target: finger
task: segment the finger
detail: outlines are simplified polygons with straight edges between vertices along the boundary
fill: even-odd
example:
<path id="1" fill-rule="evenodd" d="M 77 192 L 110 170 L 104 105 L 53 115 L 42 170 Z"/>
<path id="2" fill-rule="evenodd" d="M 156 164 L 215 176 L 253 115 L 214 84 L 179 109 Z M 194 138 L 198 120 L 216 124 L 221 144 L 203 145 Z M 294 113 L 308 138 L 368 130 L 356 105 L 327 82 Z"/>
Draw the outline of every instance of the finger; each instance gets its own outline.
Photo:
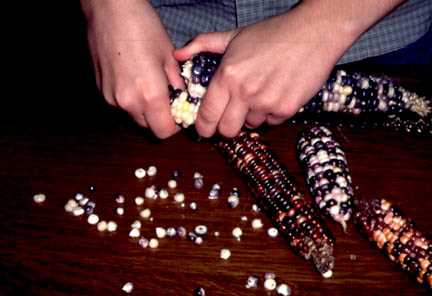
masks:
<path id="1" fill-rule="evenodd" d="M 144 92 L 145 98 L 144 102 L 142 102 L 141 107 L 147 121 L 148 125 L 156 136 L 159 138 L 164 139 L 176 133 L 178 129 L 171 115 L 170 110 L 168 88 L 167 86 L 168 82 L 164 72 L 160 71 L 154 74 L 154 80 L 150 81 L 150 85 L 147 85 L 148 89 Z"/>
<path id="2" fill-rule="evenodd" d="M 286 117 L 282 117 L 271 114 L 268 114 L 266 118 L 266 122 L 270 125 L 279 125 L 283 123 L 287 118 Z"/>
<path id="3" fill-rule="evenodd" d="M 195 124 L 197 131 L 200 135 L 204 137 L 208 137 L 212 136 L 215 132 L 220 119 L 230 98 L 227 88 L 220 87 L 217 77 L 216 75 L 212 81 L 206 93 L 198 112 L 197 119 Z"/>
<path id="4" fill-rule="evenodd" d="M 184 61 L 189 59 L 193 56 L 201 52 L 223 53 L 231 40 L 234 38 L 237 33 L 237 30 L 231 30 L 233 31 L 219 32 L 213 32 L 200 34 L 192 40 L 192 41 L 182 48 L 178 49 L 174 51 L 174 57 L 179 61 Z"/>
<path id="5" fill-rule="evenodd" d="M 169 59 L 171 60 L 167 62 L 165 66 L 165 72 L 167 76 L 169 83 L 176 89 L 184 89 L 185 87 L 184 81 L 180 75 L 180 69 L 176 60 L 172 59 Z"/>
<path id="6" fill-rule="evenodd" d="M 135 112 L 131 111 L 133 112 L 129 112 L 130 116 L 134 119 L 136 123 L 143 127 L 148 128 L 148 124 L 144 114 L 140 112 Z"/>
<path id="7" fill-rule="evenodd" d="M 248 103 L 239 99 L 235 99 L 231 98 L 226 107 L 220 121 L 218 125 L 218 129 L 221 135 L 231 138 L 236 136 L 239 132 L 244 124 L 247 115 L 249 111 Z"/>
<path id="8" fill-rule="evenodd" d="M 247 114 L 246 121 L 246 125 L 250 128 L 256 128 L 260 126 L 266 119 L 266 114 L 262 112 L 254 110 L 252 110 Z"/>

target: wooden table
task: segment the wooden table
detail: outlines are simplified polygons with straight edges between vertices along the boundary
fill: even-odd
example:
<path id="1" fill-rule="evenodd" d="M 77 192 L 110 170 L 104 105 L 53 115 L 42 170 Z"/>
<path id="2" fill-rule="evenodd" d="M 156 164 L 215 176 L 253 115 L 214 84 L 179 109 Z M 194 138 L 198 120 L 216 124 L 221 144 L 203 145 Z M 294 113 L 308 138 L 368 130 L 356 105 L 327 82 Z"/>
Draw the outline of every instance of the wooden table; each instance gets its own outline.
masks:
<path id="1" fill-rule="evenodd" d="M 191 295 L 194 288 L 203 286 L 209 295 L 267 295 L 260 282 L 259 289 L 249 290 L 244 287 L 248 276 L 256 273 L 262 279 L 265 272 L 276 272 L 278 282 L 285 282 L 291 286 L 295 295 L 427 295 L 426 291 L 385 257 L 350 225 L 346 235 L 333 222 L 327 221 L 337 240 L 335 276 L 326 280 L 320 277 L 309 263 L 296 256 L 281 238 L 269 238 L 265 233 L 271 222 L 262 214 L 251 211 L 253 200 L 244 182 L 209 143 L 196 141 L 183 132 L 163 142 L 155 140 L 150 134 L 136 127 L 126 115 L 108 108 L 97 95 L 83 54 L 86 50 L 80 45 L 63 53 L 69 57 L 64 64 L 49 63 L 50 75 L 40 80 L 30 100 L 17 93 L 1 112 L 0 127 L 0 191 L 2 202 L 0 213 L 0 295 L 122 295 L 121 286 L 129 281 L 136 285 L 132 295 Z M 352 129 L 343 127 L 332 129 L 346 151 L 358 198 L 385 197 L 402 207 L 418 224 L 423 231 L 430 231 L 432 204 L 432 138 L 409 135 L 378 129 Z M 208 225 L 210 233 L 202 245 L 198 246 L 185 239 L 163 238 L 158 249 L 141 249 L 134 239 L 127 238 L 130 225 L 139 215 L 133 200 L 135 196 L 144 194 L 145 188 L 153 184 L 165 186 L 173 169 L 182 171 L 178 189 L 186 193 L 186 208 L 172 202 L 172 196 L 167 200 L 146 201 L 144 206 L 152 210 L 154 222 L 144 221 L 142 233 L 147 237 L 154 237 L 154 227 L 184 226 L 189 230 L 199 224 Z M 296 179 L 302 191 L 306 192 L 304 177 L 295 156 L 295 138 L 303 125 L 281 125 L 262 132 L 264 137 Z M 97 202 L 96 211 L 102 218 L 117 220 L 119 228 L 114 234 L 101 233 L 87 223 L 85 217 L 75 217 L 63 211 L 64 203 L 77 192 L 83 192 Z M 430 81 L 416 72 L 416 68 L 395 68 L 387 72 L 402 79 L 404 84 L 432 96 Z M 136 180 L 133 170 L 153 164 L 159 169 L 156 177 Z M 226 202 L 227 195 L 234 185 L 241 189 L 240 207 L 229 209 Z M 126 196 L 124 217 L 115 215 L 115 192 Z M 220 183 L 223 191 L 219 200 L 211 201 L 206 197 L 213 183 Z M 204 174 L 205 187 L 197 191 L 192 185 L 192 175 L 196 170 Z M 263 218 L 264 226 L 262 230 L 253 231 L 249 223 L 254 217 Z M 32 202 L 32 195 L 39 192 L 47 194 L 46 202 L 39 205 Z M 219 258 L 220 248 L 230 248 L 233 256 L 225 262 Z M 241 241 L 236 241 L 230 233 L 235 226 L 240 226 L 244 233 Z M 192 211 L 187 205 L 192 201 L 198 202 L 198 211 Z M 84 41 L 81 30 L 74 40 Z M 89 185 L 95 185 L 96 192 L 88 192 Z M 220 231 L 220 238 L 212 236 L 213 231 Z M 248 222 L 242 222 L 240 216 L 247 216 Z"/>
<path id="2" fill-rule="evenodd" d="M 333 278 L 324 281 L 314 270 L 311 264 L 294 255 L 282 238 L 269 238 L 265 231 L 271 224 L 263 214 L 250 211 L 253 200 L 244 183 L 209 143 L 196 141 L 183 132 L 163 142 L 157 141 L 148 133 L 134 126 L 126 115 L 107 108 L 95 98 L 81 114 L 79 108 L 95 95 L 85 84 L 80 90 L 82 96 L 69 111 L 56 116 L 57 110 L 39 107 L 32 116 L 2 123 L 0 143 L 0 190 L 2 198 L 0 242 L 0 295 L 119 295 L 123 284 L 129 280 L 135 284 L 134 295 L 191 295 L 194 287 L 205 287 L 209 295 L 267 295 L 261 284 L 258 290 L 247 290 L 244 286 L 248 275 L 257 274 L 262 278 L 265 272 L 275 272 L 279 281 L 288 283 L 297 295 L 426 295 L 426 291 L 389 261 L 351 226 L 347 235 L 333 222 L 328 223 L 337 239 L 336 250 L 336 265 Z M 432 191 L 432 139 L 377 129 L 333 128 L 334 132 L 345 149 L 359 198 L 385 197 L 401 206 L 418 224 L 423 231 L 431 229 Z M 207 224 L 210 234 L 202 246 L 197 246 L 185 239 L 162 239 L 158 249 L 141 249 L 134 239 L 128 239 L 129 224 L 139 216 L 133 198 L 144 193 L 146 187 L 153 184 L 165 186 L 173 169 L 182 171 L 178 189 L 186 193 L 186 205 L 193 200 L 198 203 L 198 211 L 182 208 L 170 200 L 146 201 L 144 206 L 153 210 L 154 222 L 144 222 L 143 235 L 152 237 L 154 227 L 184 226 L 190 231 L 194 225 Z M 302 191 L 306 192 L 303 180 L 304 176 L 295 157 L 295 138 L 302 125 L 281 125 L 263 132 L 264 136 L 295 177 Z M 75 217 L 65 212 L 62 206 L 77 192 L 83 192 L 97 202 L 96 212 L 105 219 L 115 219 L 120 226 L 115 234 L 101 234 L 82 217 Z M 156 177 L 139 181 L 134 177 L 134 169 L 152 164 L 159 169 Z M 229 209 L 226 203 L 227 195 L 234 185 L 240 188 L 242 197 L 239 208 Z M 125 214 L 122 218 L 115 215 L 114 193 L 122 193 L 126 197 Z M 218 182 L 223 187 L 220 200 L 210 201 L 207 197 L 211 185 Z M 192 175 L 195 170 L 204 174 L 205 186 L 201 191 L 192 187 Z M 255 217 L 263 218 L 265 228 L 253 232 L 249 222 Z M 39 206 L 32 201 L 32 195 L 39 192 L 47 194 L 47 201 Z M 227 261 L 219 260 L 219 249 L 230 248 L 233 256 Z M 230 234 L 236 225 L 245 232 L 239 243 Z M 88 192 L 89 185 L 96 186 L 96 193 Z M 213 231 L 220 231 L 220 238 L 213 237 Z M 244 223 L 240 219 L 244 214 L 249 220 Z"/>

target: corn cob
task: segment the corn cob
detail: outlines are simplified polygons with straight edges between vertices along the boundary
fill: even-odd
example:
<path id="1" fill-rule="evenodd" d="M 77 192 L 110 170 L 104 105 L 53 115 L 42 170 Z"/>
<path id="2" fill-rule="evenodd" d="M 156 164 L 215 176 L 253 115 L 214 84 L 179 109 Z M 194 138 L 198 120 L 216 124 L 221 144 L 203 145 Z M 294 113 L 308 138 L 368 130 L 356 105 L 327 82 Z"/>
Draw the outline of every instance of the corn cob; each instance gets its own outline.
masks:
<path id="1" fill-rule="evenodd" d="M 384 199 L 373 199 L 372 201 L 360 203 L 358 212 L 355 215 L 356 222 L 360 228 L 368 237 L 371 241 L 375 242 L 379 249 L 383 249 L 387 256 L 404 270 L 414 275 L 419 283 L 423 283 L 428 290 L 432 290 L 432 241 L 427 239 L 416 227 L 414 222 L 409 218 L 397 207 L 392 205 Z"/>
<path id="2" fill-rule="evenodd" d="M 327 82 L 315 96 L 304 106 L 299 110 L 298 114 L 308 114 L 336 112 L 346 114 L 356 115 L 367 114 L 360 120 L 367 123 L 372 121 L 371 115 L 378 115 L 378 124 L 398 130 L 402 129 L 408 132 L 432 134 L 432 115 L 431 102 L 425 98 L 396 85 L 388 79 L 380 77 L 366 76 L 357 73 L 349 74 L 341 70 L 331 74 Z M 176 122 L 184 127 L 188 127 L 195 122 L 197 112 L 208 85 L 221 60 L 222 55 L 209 53 L 201 53 L 182 65 L 182 75 L 188 88 L 183 91 L 174 91 L 171 96 L 172 114 Z M 383 121 L 380 115 L 384 115 Z"/>
<path id="3" fill-rule="evenodd" d="M 330 76 L 327 82 L 321 89 L 304 107 L 299 110 L 299 113 L 338 112 L 355 115 L 368 114 L 382 114 L 386 115 L 383 126 L 398 129 L 402 128 L 408 132 L 427 133 L 432 134 L 432 129 L 431 102 L 425 98 L 396 85 L 390 80 L 383 77 L 366 76 L 358 73 L 348 74 L 344 70 L 339 70 Z"/>
<path id="4" fill-rule="evenodd" d="M 306 182 L 313 198 L 318 207 L 332 217 L 336 222 L 340 223 L 346 232 L 346 223 L 350 218 L 352 214 L 353 200 L 353 193 L 352 182 L 345 155 L 338 142 L 333 139 L 332 134 L 327 128 L 319 126 L 303 131 L 297 144 L 299 159 L 307 172 Z"/>
<path id="5" fill-rule="evenodd" d="M 187 87 L 184 91 L 177 90 L 171 93 L 171 113 L 176 123 L 186 128 L 195 122 L 199 106 L 200 106 L 201 100 L 205 93 L 210 81 L 220 62 L 221 55 L 209 53 L 204 53 L 197 55 L 191 60 L 186 61 L 182 66 L 182 70 L 181 75 L 184 79 Z"/>
<path id="6" fill-rule="evenodd" d="M 222 139 L 216 144 L 231 164 L 247 179 L 248 183 L 258 202 L 270 218 L 273 223 L 288 240 L 295 251 L 307 260 L 312 260 L 318 271 L 325 277 L 331 277 L 334 264 L 333 250 L 334 240 L 330 232 L 320 219 L 313 206 L 304 199 L 288 176 L 287 170 L 277 161 L 272 152 L 260 139 L 259 134 L 243 132 L 234 139 Z"/>

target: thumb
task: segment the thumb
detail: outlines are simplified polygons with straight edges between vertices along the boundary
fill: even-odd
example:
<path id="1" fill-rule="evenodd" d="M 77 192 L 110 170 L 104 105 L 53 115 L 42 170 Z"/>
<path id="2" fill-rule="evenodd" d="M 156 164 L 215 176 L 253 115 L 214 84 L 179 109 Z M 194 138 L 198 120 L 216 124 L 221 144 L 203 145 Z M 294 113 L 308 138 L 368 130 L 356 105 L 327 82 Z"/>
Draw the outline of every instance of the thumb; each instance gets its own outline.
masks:
<path id="1" fill-rule="evenodd" d="M 174 88 L 179 89 L 184 89 L 185 86 L 184 81 L 180 74 L 180 69 L 178 64 L 175 59 L 171 58 L 171 60 L 167 62 L 164 68 L 166 74 L 169 82 Z"/>
<path id="2" fill-rule="evenodd" d="M 201 52 L 224 53 L 231 40 L 236 36 L 238 30 L 231 30 L 233 31 L 203 33 L 196 36 L 192 41 L 182 48 L 178 49 L 174 51 L 174 57 L 179 61 L 184 61 L 189 59 L 193 56 Z"/>

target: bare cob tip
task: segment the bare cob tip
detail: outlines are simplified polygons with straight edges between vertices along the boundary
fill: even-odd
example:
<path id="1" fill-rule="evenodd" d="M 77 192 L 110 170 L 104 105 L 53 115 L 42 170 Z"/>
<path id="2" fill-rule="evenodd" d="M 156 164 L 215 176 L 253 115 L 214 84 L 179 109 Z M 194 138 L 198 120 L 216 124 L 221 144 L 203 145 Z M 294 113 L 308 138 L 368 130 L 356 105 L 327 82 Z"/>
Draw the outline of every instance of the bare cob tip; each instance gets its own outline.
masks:
<path id="1" fill-rule="evenodd" d="M 328 278 L 332 277 L 335 259 L 333 255 L 333 247 L 329 242 L 323 241 L 322 241 L 320 246 L 316 249 L 311 252 L 311 256 L 314 264 L 317 269 L 324 278 Z"/>
<path id="2" fill-rule="evenodd" d="M 340 223 L 342 227 L 344 233 L 346 234 L 347 232 L 347 225 L 346 221 L 341 221 Z"/>

